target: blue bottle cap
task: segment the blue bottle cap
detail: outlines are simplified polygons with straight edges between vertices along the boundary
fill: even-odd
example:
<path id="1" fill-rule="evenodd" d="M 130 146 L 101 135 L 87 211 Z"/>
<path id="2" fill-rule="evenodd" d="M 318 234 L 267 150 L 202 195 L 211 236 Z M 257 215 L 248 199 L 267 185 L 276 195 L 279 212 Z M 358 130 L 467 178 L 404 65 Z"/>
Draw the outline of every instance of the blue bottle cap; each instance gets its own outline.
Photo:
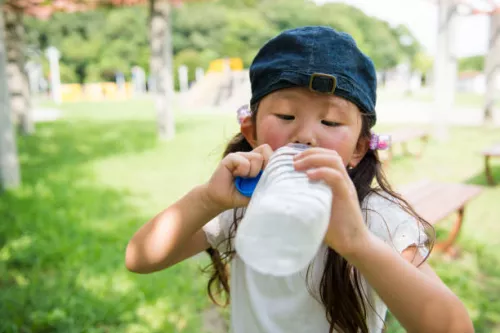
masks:
<path id="1" fill-rule="evenodd" d="M 238 191 L 243 195 L 247 197 L 251 197 L 257 185 L 257 184 L 261 177 L 263 171 L 261 170 L 256 177 L 239 177 L 239 176 L 235 178 L 235 186 Z"/>

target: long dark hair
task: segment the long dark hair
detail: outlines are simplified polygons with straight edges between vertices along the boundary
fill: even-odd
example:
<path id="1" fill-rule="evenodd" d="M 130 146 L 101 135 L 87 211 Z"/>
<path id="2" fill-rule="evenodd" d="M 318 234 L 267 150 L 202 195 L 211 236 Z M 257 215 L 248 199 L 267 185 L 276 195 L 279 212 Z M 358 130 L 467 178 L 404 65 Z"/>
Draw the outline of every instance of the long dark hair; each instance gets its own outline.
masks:
<path id="1" fill-rule="evenodd" d="M 333 249 L 329 248 L 324 270 L 319 287 L 319 293 L 321 302 L 324 306 L 326 313 L 326 317 L 330 324 L 330 333 L 335 329 L 347 333 L 368 333 L 368 328 L 366 323 L 367 311 L 359 271 Z M 349 175 L 355 186 L 360 205 L 369 194 L 376 194 L 385 193 L 399 200 L 398 204 L 406 211 L 415 217 L 429 236 L 426 246 L 431 250 L 434 239 L 434 231 L 431 225 L 419 216 L 405 200 L 391 188 L 383 171 L 381 162 L 377 151 L 369 150 L 356 167 L 348 170 Z M 211 274 L 207 288 L 209 296 L 214 303 L 221 305 L 228 305 L 230 295 L 228 265 L 235 253 L 232 242 L 239 221 L 243 215 L 243 211 L 239 209 L 234 209 L 234 219 L 229 232 L 230 237 L 226 240 L 228 251 L 221 253 L 217 249 L 211 248 L 207 250 L 212 262 L 207 268 Z M 229 142 L 223 154 L 225 156 L 232 152 L 251 151 L 252 147 L 239 132 Z M 371 135 L 370 128 L 370 119 L 368 115 L 363 115 L 360 139 L 369 140 Z M 252 122 L 256 123 L 258 104 L 251 106 L 252 114 Z"/>

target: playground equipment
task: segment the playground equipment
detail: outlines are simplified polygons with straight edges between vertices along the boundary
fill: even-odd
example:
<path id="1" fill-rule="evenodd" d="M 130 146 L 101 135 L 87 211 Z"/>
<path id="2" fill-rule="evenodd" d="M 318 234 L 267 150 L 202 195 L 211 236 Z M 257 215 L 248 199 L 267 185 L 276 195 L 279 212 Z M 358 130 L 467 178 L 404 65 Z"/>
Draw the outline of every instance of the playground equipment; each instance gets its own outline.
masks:
<path id="1" fill-rule="evenodd" d="M 239 58 L 228 58 L 224 59 L 218 59 L 210 63 L 208 70 L 202 79 L 194 83 L 187 93 L 180 95 L 180 107 L 188 109 L 203 109 L 208 108 L 223 111 L 235 110 L 242 105 L 249 102 L 251 95 L 251 91 L 248 70 L 243 69 L 243 61 Z"/>
<path id="2" fill-rule="evenodd" d="M 98 83 L 91 83 L 83 85 L 79 84 L 65 84 L 61 85 L 61 96 L 63 102 L 93 101 L 108 100 L 119 100 L 130 99 L 136 95 L 133 84 L 129 82 L 124 83 L 122 87 L 113 82 L 102 82 Z"/>

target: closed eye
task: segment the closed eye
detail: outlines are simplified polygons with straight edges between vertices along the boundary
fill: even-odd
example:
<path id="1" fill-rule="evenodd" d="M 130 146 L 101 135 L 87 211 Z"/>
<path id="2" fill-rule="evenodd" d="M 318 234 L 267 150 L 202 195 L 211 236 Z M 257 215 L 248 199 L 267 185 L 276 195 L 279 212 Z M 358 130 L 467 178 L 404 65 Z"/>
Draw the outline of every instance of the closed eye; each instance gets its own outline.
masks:
<path id="1" fill-rule="evenodd" d="M 295 118 L 295 116 L 282 114 L 276 114 L 274 115 L 280 119 L 289 121 L 290 120 L 294 120 Z"/>
<path id="2" fill-rule="evenodd" d="M 321 123 L 326 126 L 333 127 L 339 126 L 340 124 L 341 123 L 335 122 L 324 120 L 322 120 Z"/>

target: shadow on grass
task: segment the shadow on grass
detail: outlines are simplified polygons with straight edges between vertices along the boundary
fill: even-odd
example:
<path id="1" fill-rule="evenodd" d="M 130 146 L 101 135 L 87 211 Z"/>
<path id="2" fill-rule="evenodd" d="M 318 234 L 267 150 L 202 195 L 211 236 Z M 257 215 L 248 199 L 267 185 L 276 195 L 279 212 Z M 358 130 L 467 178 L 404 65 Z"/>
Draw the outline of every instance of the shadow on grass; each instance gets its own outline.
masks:
<path id="1" fill-rule="evenodd" d="M 125 246 L 133 233 L 147 218 L 137 214 L 131 194 L 103 187 L 95 181 L 90 169 L 83 166 L 85 162 L 116 154 L 141 151 L 155 146 L 156 136 L 149 123 L 132 121 L 112 124 L 70 123 L 50 123 L 41 125 L 34 136 L 19 139 L 23 174 L 23 186 L 16 191 L 4 192 L 0 196 L 0 332 L 200 332 L 197 315 L 205 303 L 205 279 L 190 279 L 199 274 L 197 264 L 187 262 L 160 273 L 144 276 L 134 275 L 126 271 L 123 263 Z M 184 302 L 184 297 L 191 297 L 189 302 Z"/>
<path id="2" fill-rule="evenodd" d="M 483 171 L 471 177 L 465 181 L 468 184 L 480 185 L 485 186 L 492 186 L 488 184 L 485 172 L 482 170 Z M 500 164 L 496 164 L 496 165 L 492 163 L 490 167 L 491 169 L 492 175 L 495 183 L 494 186 L 498 186 L 500 183 Z"/>

